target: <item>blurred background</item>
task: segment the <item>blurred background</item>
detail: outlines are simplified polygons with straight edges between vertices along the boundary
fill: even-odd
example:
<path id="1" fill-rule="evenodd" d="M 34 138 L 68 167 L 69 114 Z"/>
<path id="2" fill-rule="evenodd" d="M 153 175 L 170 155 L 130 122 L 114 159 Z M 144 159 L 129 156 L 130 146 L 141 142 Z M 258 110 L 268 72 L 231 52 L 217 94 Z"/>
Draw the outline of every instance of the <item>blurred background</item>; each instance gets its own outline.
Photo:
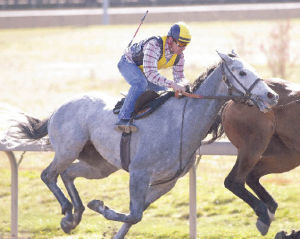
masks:
<path id="1" fill-rule="evenodd" d="M 263 1 L 221 0 L 49 0 L 0 0 L 0 112 L 0 129 L 6 130 L 5 118 L 12 108 L 39 118 L 45 118 L 66 101 L 89 92 L 111 95 L 117 100 L 121 97 L 120 92 L 128 91 L 128 86 L 118 71 L 117 64 L 126 47 L 132 38 L 146 10 L 150 10 L 134 41 L 135 42 L 154 35 L 166 35 L 171 25 L 178 21 L 184 21 L 191 27 L 192 41 L 185 51 L 186 66 L 185 73 L 188 80 L 192 82 L 211 65 L 219 61 L 216 50 L 227 53 L 233 49 L 245 60 L 255 67 L 262 78 L 279 77 L 291 82 L 300 83 L 300 1 L 267 0 Z M 61 218 L 59 204 L 39 178 L 40 172 L 52 161 L 53 153 L 41 153 L 27 152 L 19 168 L 20 172 L 19 179 L 20 216 L 19 221 L 20 238 L 100 238 L 110 238 L 121 224 L 106 220 L 87 209 L 83 217 L 83 221 L 71 235 L 64 235 L 59 225 Z M 198 222 L 197 229 L 200 238 L 261 238 L 255 227 L 256 217 L 252 211 L 223 187 L 223 181 L 235 162 L 235 157 L 202 157 L 197 173 L 198 204 L 197 209 Z M 145 213 L 143 221 L 131 229 L 128 238 L 136 238 L 150 239 L 157 238 L 188 239 L 188 177 L 183 177 L 172 191 L 153 204 Z M 265 238 L 272 238 L 280 230 L 300 229 L 299 218 L 300 209 L 297 203 L 300 199 L 299 192 L 300 175 L 298 170 L 288 173 L 263 177 L 263 183 L 279 203 L 276 221 L 271 226 L 269 234 Z M 120 211 L 128 212 L 128 175 L 120 170 L 109 178 L 100 181 L 81 179 L 75 181 L 84 204 L 93 199 L 102 199 L 108 205 Z M 0 239 L 9 238 L 10 224 L 10 166 L 4 153 L 0 151 Z M 167 70 L 161 73 L 171 78 L 171 72 Z"/>

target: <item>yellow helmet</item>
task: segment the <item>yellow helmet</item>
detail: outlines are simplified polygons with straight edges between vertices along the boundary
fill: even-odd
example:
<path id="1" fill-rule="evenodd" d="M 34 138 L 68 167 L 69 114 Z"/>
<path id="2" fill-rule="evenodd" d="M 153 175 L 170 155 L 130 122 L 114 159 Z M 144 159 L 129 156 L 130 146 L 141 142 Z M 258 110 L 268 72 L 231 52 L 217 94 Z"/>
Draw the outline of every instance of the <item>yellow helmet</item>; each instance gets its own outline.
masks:
<path id="1" fill-rule="evenodd" d="M 170 36 L 176 40 L 182 42 L 189 44 L 191 40 L 191 36 L 190 31 L 187 25 L 183 22 L 178 22 L 171 26 L 170 30 L 169 31 L 167 36 Z"/>

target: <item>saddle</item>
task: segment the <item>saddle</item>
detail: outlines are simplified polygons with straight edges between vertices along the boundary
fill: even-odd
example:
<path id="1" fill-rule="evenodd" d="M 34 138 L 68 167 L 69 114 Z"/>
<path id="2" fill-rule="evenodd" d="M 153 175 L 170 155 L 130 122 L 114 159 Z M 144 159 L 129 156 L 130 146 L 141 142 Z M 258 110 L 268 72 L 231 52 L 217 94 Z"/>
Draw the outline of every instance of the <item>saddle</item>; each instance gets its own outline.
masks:
<path id="1" fill-rule="evenodd" d="M 174 92 L 169 91 L 160 93 L 156 93 L 155 91 L 146 91 L 138 98 L 136 102 L 134 111 L 131 118 L 137 120 L 146 117 L 152 113 L 168 100 L 170 97 L 174 96 Z M 129 171 L 130 157 L 130 150 L 131 132 L 128 133 L 123 131 L 120 143 L 120 156 L 121 160 L 122 168 L 128 172 Z M 122 98 L 115 106 L 113 110 L 113 114 L 119 114 L 121 108 L 124 103 L 125 99 L 126 98 Z"/>
<path id="2" fill-rule="evenodd" d="M 152 113 L 168 100 L 170 97 L 174 96 L 174 92 L 172 91 L 166 91 L 157 93 L 157 92 L 149 90 L 150 91 L 146 91 L 136 100 L 134 111 L 131 118 L 137 120 L 146 117 Z M 124 103 L 125 99 L 126 98 L 122 98 L 120 101 L 118 101 L 113 110 L 114 115 L 115 114 L 119 114 L 120 110 Z"/>

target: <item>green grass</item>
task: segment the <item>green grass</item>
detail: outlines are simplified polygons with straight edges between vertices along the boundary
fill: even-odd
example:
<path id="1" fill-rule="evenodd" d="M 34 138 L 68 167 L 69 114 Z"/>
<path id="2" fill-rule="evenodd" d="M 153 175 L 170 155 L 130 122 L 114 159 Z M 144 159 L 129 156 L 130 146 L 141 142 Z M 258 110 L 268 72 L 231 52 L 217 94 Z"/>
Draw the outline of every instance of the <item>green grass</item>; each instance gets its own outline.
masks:
<path id="1" fill-rule="evenodd" d="M 101 216 L 88 209 L 85 212 L 81 224 L 69 235 L 64 234 L 59 227 L 61 217 L 60 208 L 54 197 L 48 190 L 39 177 L 44 165 L 50 162 L 52 153 L 27 153 L 20 169 L 19 182 L 20 213 L 19 218 L 19 229 L 21 238 L 100 238 L 111 238 L 112 234 L 120 227 L 120 223 L 108 221 Z M 255 226 L 256 216 L 249 207 L 223 187 L 223 180 L 230 170 L 234 162 L 234 157 L 216 157 L 203 157 L 197 170 L 197 224 L 198 238 L 261 238 Z M 132 227 L 127 238 L 131 239 L 160 238 L 165 239 L 169 238 L 176 239 L 189 238 L 188 218 L 189 214 L 189 205 L 188 176 L 180 179 L 175 188 L 151 205 L 145 212 L 142 222 Z M 280 230 L 298 229 L 298 223 L 300 210 L 298 206 L 300 191 L 299 187 L 300 179 L 300 168 L 285 174 L 266 176 L 262 182 L 279 203 L 276 219 L 272 224 L 269 233 L 263 238 L 270 239 Z M 102 199 L 109 206 L 121 212 L 128 212 L 129 205 L 128 194 L 128 177 L 127 173 L 120 171 L 106 179 L 100 180 L 88 180 L 80 178 L 75 181 L 85 206 L 91 199 Z M 9 236 L 10 224 L 10 192 L 9 164 L 1 154 L 0 183 L 0 195 L 1 199 L 0 212 L 0 236 Z M 62 186 L 61 180 L 58 185 Z"/>
<path id="2" fill-rule="evenodd" d="M 1 87 L 0 102 L 9 104 L 37 117 L 46 117 L 65 101 L 77 95 L 90 91 L 103 92 L 116 96 L 129 88 L 117 70 L 117 62 L 135 30 L 135 25 L 116 26 L 72 27 L 37 29 L 0 30 L 0 83 Z M 60 208 L 56 200 L 40 179 L 40 173 L 51 161 L 54 153 L 36 153 L 28 152 L 20 166 L 19 185 L 19 229 L 21 238 L 104 238 L 110 238 L 122 224 L 105 220 L 102 216 L 87 209 L 78 228 L 69 235 L 63 234 L 59 224 L 61 219 Z M 232 238 L 261 238 L 255 226 L 256 216 L 248 206 L 224 188 L 223 181 L 233 165 L 234 157 L 204 157 L 197 170 L 197 212 L 198 220 L 197 224 L 198 238 L 217 239 Z M 242 22 L 221 22 L 189 23 L 193 36 L 192 42 L 186 51 L 186 76 L 191 81 L 198 77 L 208 66 L 219 60 L 214 50 L 218 49 L 227 52 L 234 48 L 265 77 L 272 77 L 263 54 L 260 50 L 260 44 L 269 42 L 268 33 L 275 23 L 270 21 Z M 177 184 L 173 190 L 151 205 L 144 215 L 142 222 L 132 227 L 128 235 L 127 239 L 184 239 L 189 238 L 188 216 L 189 212 L 188 177 L 183 177 Z M 270 239 L 280 230 L 298 229 L 300 208 L 298 207 L 300 178 L 299 168 L 289 173 L 264 177 L 263 183 L 279 203 L 277 218 L 273 223 L 268 234 L 265 238 Z M 94 199 L 102 199 L 109 206 L 119 211 L 127 213 L 129 208 L 128 185 L 128 174 L 120 171 L 105 180 L 95 180 L 77 179 L 76 183 L 84 204 Z M 10 229 L 10 175 L 9 164 L 4 153 L 0 153 L 0 238 L 8 238 Z M 144 24 L 136 40 L 152 35 L 159 35 L 167 32 L 170 24 Z M 292 20 L 291 55 L 300 57 L 298 44 L 300 40 L 300 20 Z M 288 80 L 300 83 L 299 78 L 300 72 L 299 61 L 294 61 L 296 66 L 292 70 Z M 236 34 L 243 35 L 245 42 L 244 47 L 237 43 Z M 163 72 L 169 77 L 171 72 Z M 2 114 L 1 121 L 6 117 Z M 0 128 L 5 129 L 3 123 Z"/>

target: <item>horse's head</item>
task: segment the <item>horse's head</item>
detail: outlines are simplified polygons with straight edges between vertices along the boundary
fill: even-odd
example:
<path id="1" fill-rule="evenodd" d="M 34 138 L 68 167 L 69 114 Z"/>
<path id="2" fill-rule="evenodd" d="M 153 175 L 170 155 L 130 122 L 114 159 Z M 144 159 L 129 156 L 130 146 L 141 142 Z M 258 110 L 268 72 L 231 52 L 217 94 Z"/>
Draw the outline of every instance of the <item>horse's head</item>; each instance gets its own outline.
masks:
<path id="1" fill-rule="evenodd" d="M 228 55 L 218 52 L 218 53 L 222 60 L 222 66 L 224 78 L 227 85 L 231 94 L 237 95 L 244 96 L 247 101 L 254 104 L 258 107 L 260 111 L 265 112 L 269 110 L 278 103 L 278 99 L 279 97 L 264 81 L 260 79 L 254 68 L 253 68 L 234 53 Z"/>

